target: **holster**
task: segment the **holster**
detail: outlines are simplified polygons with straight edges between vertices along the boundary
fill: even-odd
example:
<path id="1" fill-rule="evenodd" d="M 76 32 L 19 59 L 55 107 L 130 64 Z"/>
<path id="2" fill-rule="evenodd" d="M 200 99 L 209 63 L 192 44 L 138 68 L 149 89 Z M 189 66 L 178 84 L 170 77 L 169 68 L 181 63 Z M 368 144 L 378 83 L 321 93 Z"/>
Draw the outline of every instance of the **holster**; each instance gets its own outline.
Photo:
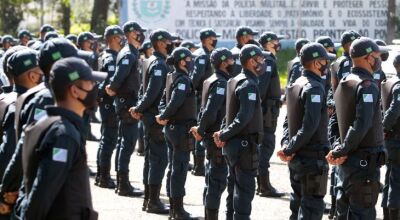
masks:
<path id="1" fill-rule="evenodd" d="M 258 149 L 257 147 L 259 143 L 259 139 L 258 135 L 248 135 L 247 137 L 243 137 L 241 141 L 241 147 L 240 151 L 239 164 L 240 168 L 248 170 L 255 169 L 259 168 L 258 167 L 259 162 Z"/>
<path id="2" fill-rule="evenodd" d="M 301 189 L 302 195 L 313 196 L 322 196 L 326 195 L 327 191 L 328 174 L 328 170 L 321 170 L 323 171 L 319 174 L 307 174 L 301 177 L 300 182 L 301 180 Z"/>
<path id="3" fill-rule="evenodd" d="M 222 153 L 222 149 L 217 147 L 214 142 L 212 137 L 208 137 L 203 139 L 203 144 L 207 145 L 205 146 L 207 151 L 206 158 L 211 161 L 218 166 L 221 166 L 226 164 L 225 159 Z"/>
<path id="4" fill-rule="evenodd" d="M 399 165 L 400 163 L 400 148 L 390 148 L 392 149 L 388 149 L 388 163 L 390 164 Z"/>
<path id="5" fill-rule="evenodd" d="M 266 110 L 263 116 L 263 121 L 264 127 L 271 128 L 276 128 L 277 126 L 277 122 L 279 115 L 279 111 L 280 101 L 276 100 L 268 99 L 265 100 L 266 108 Z"/>
<path id="6" fill-rule="evenodd" d="M 104 108 L 106 112 L 102 114 L 101 115 L 102 119 L 106 125 L 106 126 L 111 127 L 117 127 L 118 125 L 117 115 L 116 115 L 114 106 L 112 105 L 114 104 L 109 104 L 101 103 L 100 106 L 100 108 Z"/>
<path id="7" fill-rule="evenodd" d="M 372 181 L 358 180 L 356 181 L 350 181 L 350 186 L 348 190 L 346 190 L 346 194 L 348 195 L 350 204 L 353 204 L 359 206 L 361 205 L 365 208 L 369 208 L 374 207 L 377 202 L 380 189 L 380 185 L 378 181 Z"/>
<path id="8" fill-rule="evenodd" d="M 155 143 L 161 143 L 165 142 L 165 139 L 163 131 L 163 126 L 158 124 L 155 119 L 155 115 L 145 113 L 143 119 L 143 124 L 144 122 L 146 136 L 148 136 L 151 142 L 152 141 Z"/>
<path id="9" fill-rule="evenodd" d="M 191 125 L 168 124 L 166 129 L 170 137 L 169 139 L 173 146 L 173 147 L 183 151 L 190 151 L 194 149 L 194 143 L 195 143 L 194 139 L 192 135 L 189 131 L 191 127 Z"/>

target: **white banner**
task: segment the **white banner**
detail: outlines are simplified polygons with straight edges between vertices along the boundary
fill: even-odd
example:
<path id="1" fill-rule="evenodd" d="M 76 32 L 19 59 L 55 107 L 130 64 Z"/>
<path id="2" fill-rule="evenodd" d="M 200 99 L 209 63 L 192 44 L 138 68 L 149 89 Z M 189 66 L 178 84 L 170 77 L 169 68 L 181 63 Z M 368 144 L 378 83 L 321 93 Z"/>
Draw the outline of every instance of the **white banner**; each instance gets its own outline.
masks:
<path id="1" fill-rule="evenodd" d="M 304 38 L 314 39 L 319 36 L 327 35 L 338 41 L 343 32 L 350 29 L 358 31 L 364 36 L 385 39 L 387 32 L 386 28 L 387 20 L 387 0 L 125 0 L 121 10 L 122 18 L 121 23 L 133 20 L 150 29 L 163 28 L 179 34 L 185 39 L 198 40 L 199 32 L 202 28 L 212 27 L 218 32 L 222 34 L 222 40 L 235 40 L 235 31 L 237 27 L 242 25 L 249 26 L 261 32 L 266 31 L 273 31 L 279 34 L 286 35 L 291 39 Z"/>

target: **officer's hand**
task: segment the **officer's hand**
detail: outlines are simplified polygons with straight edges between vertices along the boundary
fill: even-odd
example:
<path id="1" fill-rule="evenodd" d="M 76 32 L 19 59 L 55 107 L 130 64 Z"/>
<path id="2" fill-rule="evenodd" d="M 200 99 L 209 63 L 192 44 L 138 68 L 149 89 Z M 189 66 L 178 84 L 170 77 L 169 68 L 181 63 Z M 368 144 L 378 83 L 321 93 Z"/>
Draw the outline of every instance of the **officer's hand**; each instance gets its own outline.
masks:
<path id="1" fill-rule="evenodd" d="M 340 165 L 344 163 L 346 161 L 347 157 L 347 156 L 340 157 L 338 158 L 334 158 L 331 150 L 326 157 L 326 161 L 327 160 L 329 164 L 334 165 Z"/>
<path id="2" fill-rule="evenodd" d="M 141 120 L 143 118 L 143 114 L 138 112 L 136 112 L 136 108 L 135 107 L 131 107 L 129 110 L 130 113 L 133 118 L 137 120 Z"/>
<path id="3" fill-rule="evenodd" d="M 157 115 L 156 118 L 157 123 L 164 126 L 167 125 L 168 121 L 169 120 L 164 120 L 160 119 L 160 115 Z"/>
<path id="4" fill-rule="evenodd" d="M 194 126 L 196 127 L 192 127 L 190 130 L 190 131 L 196 140 L 197 141 L 201 141 L 203 138 L 202 137 L 198 132 L 198 126 Z"/>
<path id="5" fill-rule="evenodd" d="M 221 131 L 218 131 L 213 134 L 213 138 L 215 143 L 218 148 L 223 148 L 225 146 L 225 142 L 221 141 L 220 139 L 220 135 Z"/>
<path id="6" fill-rule="evenodd" d="M 7 204 L 0 202 L 0 214 L 3 215 L 7 215 L 11 213 L 11 206 Z"/>
<path id="7" fill-rule="evenodd" d="M 18 191 L 16 192 L 8 192 L 4 193 L 4 201 L 9 204 L 15 204 L 16 201 L 18 197 Z"/>
<path id="8" fill-rule="evenodd" d="M 111 89 L 110 86 L 111 85 L 107 85 L 105 89 L 107 94 L 110 96 L 115 96 L 116 94 L 116 92 Z"/>
<path id="9" fill-rule="evenodd" d="M 332 106 L 328 106 L 327 111 L 328 109 L 328 116 L 331 117 L 334 111 L 334 108 Z"/>
<path id="10" fill-rule="evenodd" d="M 295 154 L 289 155 L 291 156 L 286 156 L 284 152 L 283 153 L 283 148 L 281 151 L 280 149 L 277 153 L 277 156 L 284 162 L 288 162 L 292 160 Z"/>

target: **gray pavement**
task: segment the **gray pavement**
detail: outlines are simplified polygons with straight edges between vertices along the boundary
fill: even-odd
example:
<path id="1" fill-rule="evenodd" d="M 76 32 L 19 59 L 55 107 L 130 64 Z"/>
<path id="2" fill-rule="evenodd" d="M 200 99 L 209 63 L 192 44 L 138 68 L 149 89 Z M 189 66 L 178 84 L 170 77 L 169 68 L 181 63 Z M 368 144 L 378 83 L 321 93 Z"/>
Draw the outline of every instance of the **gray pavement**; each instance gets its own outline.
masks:
<path id="1" fill-rule="evenodd" d="M 91 185 L 92 197 L 95 210 L 99 212 L 99 220 L 125 220 L 148 219 L 167 219 L 167 215 L 161 215 L 149 214 L 141 210 L 143 198 L 130 198 L 117 196 L 114 191 L 97 187 L 93 183 L 93 179 L 91 179 Z M 289 203 L 289 194 L 291 190 L 287 165 L 279 160 L 275 153 L 271 160 L 271 181 L 274 186 L 287 194 L 285 197 L 277 199 L 267 198 L 262 198 L 256 195 L 254 198 L 251 218 L 259 220 L 279 220 L 288 219 L 290 214 Z M 204 215 L 204 207 L 202 204 L 202 197 L 204 185 L 204 177 L 197 177 L 188 173 L 186 185 L 186 196 L 184 200 L 185 207 L 190 213 L 203 219 Z M 136 151 L 131 158 L 130 173 L 130 178 L 133 186 L 143 189 L 142 180 L 143 157 L 136 156 Z M 94 170 L 96 166 L 96 154 L 98 146 L 98 142 L 88 142 L 87 146 L 89 167 Z M 280 148 L 280 142 L 282 131 L 282 125 L 286 110 L 285 105 L 281 110 L 280 117 L 278 123 L 276 142 L 277 143 L 276 150 Z M 227 195 L 226 190 L 222 196 L 220 211 L 220 219 L 225 219 L 225 199 Z M 92 124 L 92 131 L 98 136 L 100 136 L 100 124 Z M 166 194 L 164 181 L 161 197 L 164 202 L 168 201 Z M 377 205 L 378 219 L 382 219 L 382 212 L 380 206 L 380 198 Z M 326 195 L 325 202 L 330 203 L 330 196 Z M 115 180 L 115 172 L 113 171 L 112 176 Z M 323 219 L 328 219 L 326 214 Z M 384 167 L 381 172 L 385 172 Z"/>

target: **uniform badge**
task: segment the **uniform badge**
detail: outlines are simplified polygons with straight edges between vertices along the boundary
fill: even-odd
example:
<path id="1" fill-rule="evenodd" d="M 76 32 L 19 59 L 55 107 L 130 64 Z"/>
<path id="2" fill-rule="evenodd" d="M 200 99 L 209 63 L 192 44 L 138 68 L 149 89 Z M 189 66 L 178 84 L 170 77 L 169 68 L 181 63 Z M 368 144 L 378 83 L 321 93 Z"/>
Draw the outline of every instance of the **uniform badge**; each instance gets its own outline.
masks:
<path id="1" fill-rule="evenodd" d="M 397 101 L 400 101 L 400 93 L 397 97 Z"/>
<path id="2" fill-rule="evenodd" d="M 320 95 L 311 95 L 311 102 L 314 103 L 321 103 L 321 99 Z"/>
<path id="3" fill-rule="evenodd" d="M 52 155 L 52 157 L 53 161 L 62 162 L 67 162 L 68 152 L 68 150 L 67 149 L 59 148 L 53 148 Z"/>
<path id="4" fill-rule="evenodd" d="M 345 61 L 344 63 L 344 67 L 350 66 L 349 65 L 349 61 Z"/>
<path id="5" fill-rule="evenodd" d="M 154 71 L 154 76 L 161 76 L 161 70 L 158 70 L 158 69 Z"/>
<path id="6" fill-rule="evenodd" d="M 109 65 L 108 67 L 108 71 L 111 71 L 109 72 L 114 71 L 115 71 L 115 66 L 113 65 Z"/>
<path id="7" fill-rule="evenodd" d="M 129 63 L 129 59 L 123 59 L 122 62 L 123 65 L 128 65 Z"/>
<path id="8" fill-rule="evenodd" d="M 178 90 L 183 90 L 184 91 L 186 89 L 186 85 L 183 83 L 179 83 L 178 86 Z"/>
<path id="9" fill-rule="evenodd" d="M 224 95 L 225 91 L 225 88 L 223 88 L 217 87 L 217 89 L 216 93 L 219 95 Z"/>
<path id="10" fill-rule="evenodd" d="M 47 114 L 45 110 L 38 108 L 36 108 L 34 112 L 34 119 L 35 121 L 39 121 L 41 119 L 48 116 L 47 115 Z"/>
<path id="11" fill-rule="evenodd" d="M 256 93 L 248 93 L 248 99 L 252 101 L 255 101 L 256 99 Z"/>
<path id="12" fill-rule="evenodd" d="M 272 67 L 271 66 L 267 66 L 266 70 L 267 72 L 271 72 L 272 71 Z"/>
<path id="13" fill-rule="evenodd" d="M 373 102 L 373 98 L 372 94 L 363 94 L 363 102 L 366 103 L 372 103 Z"/>
<path id="14" fill-rule="evenodd" d="M 375 73 L 374 75 L 373 73 L 373 77 L 375 80 L 379 80 L 380 78 L 380 74 L 379 73 Z"/>
<path id="15" fill-rule="evenodd" d="M 236 59 L 235 63 L 238 65 L 241 65 L 240 59 Z"/>
<path id="16" fill-rule="evenodd" d="M 348 72 L 346 72 L 342 74 L 342 78 L 348 77 L 347 76 L 351 73 Z"/>
<path id="17" fill-rule="evenodd" d="M 204 63 L 205 65 L 205 60 L 203 59 L 199 59 L 199 62 L 198 63 L 203 65 Z"/>

